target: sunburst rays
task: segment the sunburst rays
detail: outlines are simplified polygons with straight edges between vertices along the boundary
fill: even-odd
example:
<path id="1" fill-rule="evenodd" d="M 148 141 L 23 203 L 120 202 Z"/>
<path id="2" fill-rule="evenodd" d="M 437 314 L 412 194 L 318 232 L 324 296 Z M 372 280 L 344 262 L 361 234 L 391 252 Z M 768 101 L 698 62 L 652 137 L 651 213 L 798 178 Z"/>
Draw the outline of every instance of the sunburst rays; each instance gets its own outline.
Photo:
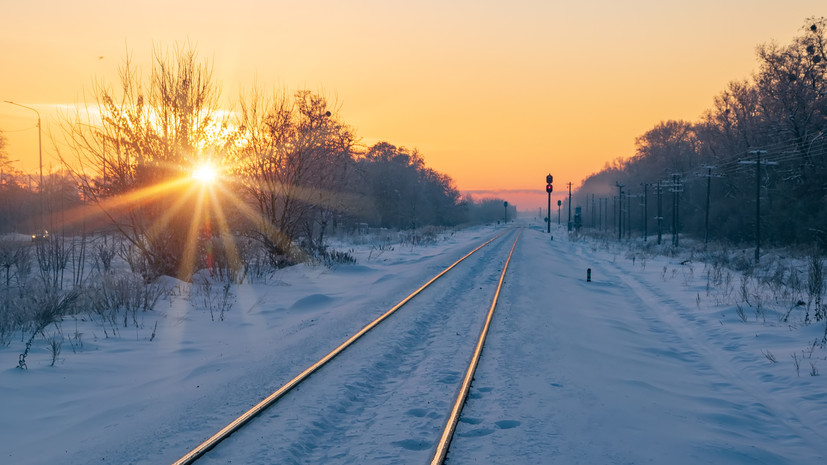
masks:
<path id="1" fill-rule="evenodd" d="M 255 226 L 257 235 L 275 242 L 290 240 L 243 196 L 242 178 L 231 176 L 213 167 L 207 168 L 210 172 L 201 171 L 205 165 L 199 165 L 198 171 L 194 170 L 189 175 L 182 171 L 176 179 L 133 190 L 127 193 L 98 200 L 95 205 L 88 205 L 66 212 L 57 228 L 86 223 L 103 223 L 104 215 L 111 222 L 117 223 L 117 219 L 143 209 L 155 208 L 156 214 L 146 215 L 152 219 L 142 232 L 146 241 L 163 240 L 163 236 L 172 228 L 180 228 L 185 235 L 177 274 L 180 279 L 189 280 L 202 264 L 210 264 L 212 251 L 207 244 L 213 240 L 219 240 L 229 266 L 241 267 L 243 258 L 237 243 L 238 231 L 233 229 L 233 215 Z M 353 213 L 365 210 L 363 200 L 358 197 L 321 189 L 292 186 L 289 190 L 292 197 L 296 200 L 345 213 Z"/>

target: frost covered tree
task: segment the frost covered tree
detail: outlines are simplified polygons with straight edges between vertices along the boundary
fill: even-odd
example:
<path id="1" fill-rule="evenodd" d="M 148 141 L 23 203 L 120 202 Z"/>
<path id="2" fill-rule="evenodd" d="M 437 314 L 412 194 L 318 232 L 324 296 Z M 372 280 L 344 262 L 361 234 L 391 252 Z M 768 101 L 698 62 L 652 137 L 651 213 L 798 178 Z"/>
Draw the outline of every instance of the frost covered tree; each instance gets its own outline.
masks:
<path id="1" fill-rule="evenodd" d="M 331 107 L 324 96 L 305 90 L 299 91 L 290 97 L 284 92 L 266 96 L 256 88 L 248 96 L 242 99 L 237 124 L 240 129 L 240 146 L 234 168 L 238 181 L 254 204 L 257 216 L 254 220 L 254 234 L 266 249 L 273 265 L 282 266 L 292 263 L 302 247 L 296 248 L 298 241 L 303 238 L 306 252 L 324 248 L 324 235 L 335 212 L 348 209 L 340 194 L 348 179 L 348 171 L 353 162 L 354 132 L 337 118 L 335 107 Z"/>
<path id="2" fill-rule="evenodd" d="M 93 103 L 63 118 L 64 145 L 59 154 L 65 165 L 71 169 L 82 188 L 84 197 L 99 207 L 137 252 L 133 264 L 149 279 L 162 275 L 178 276 L 187 279 L 192 271 L 194 251 L 198 249 L 198 229 L 193 227 L 193 216 L 198 199 L 187 194 L 184 183 L 194 167 L 205 160 L 221 163 L 232 144 L 226 116 L 219 109 L 219 90 L 213 78 L 211 66 L 198 58 L 193 47 L 185 46 L 168 51 L 153 49 L 151 73 L 141 77 L 128 55 L 119 71 L 120 82 L 115 85 L 95 82 L 92 92 Z"/>
<path id="3" fill-rule="evenodd" d="M 799 35 L 786 45 L 770 42 L 757 47 L 758 68 L 751 79 L 731 82 L 713 101 L 713 105 L 698 122 L 672 122 L 660 123 L 637 139 L 636 154 L 587 178 L 578 192 L 600 195 L 612 202 L 612 188 L 617 182 L 640 195 L 643 187 L 666 181 L 668 196 L 673 190 L 680 192 L 680 219 L 682 231 L 699 235 L 705 234 L 706 210 L 708 204 L 710 237 L 738 243 L 755 242 L 756 220 L 761 222 L 763 241 L 781 245 L 818 243 L 823 250 L 827 249 L 827 191 L 823 180 L 827 177 L 827 20 L 823 18 L 807 18 Z M 673 187 L 667 176 L 671 173 L 680 174 L 681 186 Z M 763 152 L 761 170 L 756 170 L 755 150 Z M 755 206 L 760 201 L 761 216 L 757 218 Z M 662 216 L 670 217 L 672 208 L 666 208 Z"/>

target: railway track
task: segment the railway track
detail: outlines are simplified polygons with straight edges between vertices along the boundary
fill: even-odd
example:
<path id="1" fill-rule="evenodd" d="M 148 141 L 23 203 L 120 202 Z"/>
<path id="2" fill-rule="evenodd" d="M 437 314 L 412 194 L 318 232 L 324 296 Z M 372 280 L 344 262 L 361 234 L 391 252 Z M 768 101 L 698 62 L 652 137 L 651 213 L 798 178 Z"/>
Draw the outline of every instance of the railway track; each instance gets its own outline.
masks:
<path id="1" fill-rule="evenodd" d="M 486 241 L 456 261 L 287 383 L 172 464 L 213 463 L 262 463 L 332 462 L 352 460 L 408 463 L 415 461 L 439 464 L 444 460 L 476 369 L 511 256 L 521 234 L 521 230 L 508 230 Z M 375 441 L 376 447 L 356 447 L 358 454 L 370 449 L 371 456 L 351 457 L 348 441 Z M 516 236 L 513 243 L 497 240 L 504 236 Z M 413 378 L 429 382 L 406 383 Z"/>

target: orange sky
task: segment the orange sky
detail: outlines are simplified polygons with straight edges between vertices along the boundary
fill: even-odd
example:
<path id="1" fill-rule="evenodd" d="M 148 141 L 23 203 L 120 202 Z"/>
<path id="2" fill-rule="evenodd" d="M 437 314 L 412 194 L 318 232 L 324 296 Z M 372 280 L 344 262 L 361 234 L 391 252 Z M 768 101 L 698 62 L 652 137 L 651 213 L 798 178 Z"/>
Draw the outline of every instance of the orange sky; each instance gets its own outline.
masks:
<path id="1" fill-rule="evenodd" d="M 339 101 L 342 119 L 354 127 L 366 146 L 382 139 L 399 146 L 419 149 L 429 166 L 451 176 L 462 191 L 491 192 L 526 210 L 545 205 L 544 178 L 549 171 L 555 178 L 555 195 L 562 195 L 567 181 L 576 185 L 608 161 L 634 154 L 634 139 L 664 119 L 696 120 L 729 81 L 747 78 L 756 67 L 754 47 L 771 39 L 787 45 L 808 16 L 827 16 L 824 0 L 709 0 L 677 1 L 438 0 L 282 1 L 226 0 L 118 2 L 99 0 L 4 2 L 0 11 L 0 100 L 10 100 L 39 109 L 43 118 L 44 167 L 57 166 L 48 132 L 57 133 L 55 105 L 75 104 L 96 77 L 111 82 L 128 49 L 146 72 L 152 47 L 192 42 L 203 58 L 211 59 L 227 105 L 255 82 L 264 87 L 320 90 Z M 24 171 L 37 169 L 37 137 L 35 112 L 0 102 L 0 126 L 9 140 L 8 154 Z"/>

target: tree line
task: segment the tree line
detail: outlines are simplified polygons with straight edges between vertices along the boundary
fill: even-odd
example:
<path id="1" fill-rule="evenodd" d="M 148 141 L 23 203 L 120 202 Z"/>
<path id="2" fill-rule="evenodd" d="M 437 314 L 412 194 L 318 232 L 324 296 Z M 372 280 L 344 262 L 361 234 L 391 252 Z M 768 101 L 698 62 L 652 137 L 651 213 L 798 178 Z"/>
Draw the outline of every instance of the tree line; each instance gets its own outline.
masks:
<path id="1" fill-rule="evenodd" d="M 757 47 L 758 70 L 748 79 L 733 81 L 714 98 L 712 107 L 705 111 L 698 121 L 663 121 L 637 138 L 635 156 L 610 162 L 600 171 L 585 179 L 575 195 L 576 205 L 583 206 L 583 226 L 612 230 L 621 238 L 647 233 L 674 235 L 674 243 L 682 233 L 699 239 L 723 241 L 736 244 L 751 243 L 757 239 L 773 245 L 817 245 L 823 250 L 827 243 L 827 77 L 827 42 L 825 18 L 807 18 L 798 35 L 789 44 L 765 43 Z"/>
<path id="2" fill-rule="evenodd" d="M 246 259 L 235 242 L 247 240 L 258 244 L 273 267 L 287 266 L 308 256 L 328 253 L 326 239 L 334 231 L 382 228 L 413 231 L 428 225 L 449 226 L 502 219 L 502 199 L 477 200 L 460 194 L 450 177 L 427 167 L 420 152 L 382 142 L 363 148 L 354 129 L 340 119 L 338 106 L 323 95 L 308 90 L 268 92 L 256 87 L 238 98 L 231 111 L 224 111 L 211 66 L 189 45 L 168 50 L 154 49 L 151 70 L 146 76 L 140 74 L 128 55 L 119 69 L 119 83 L 94 82 L 86 106 L 61 115 L 61 134 L 54 140 L 64 171 L 48 176 L 44 186 L 31 185 L 25 174 L 15 171 L 2 144 L 0 150 L 3 172 L 0 232 L 58 229 L 68 231 L 107 229 L 116 231 L 131 250 L 130 264 L 149 279 L 165 274 L 186 279 L 196 270 L 218 260 L 232 267 Z M 188 175 L 196 166 L 210 164 L 220 170 L 220 183 L 198 186 Z M 500 205 L 495 214 L 490 204 Z"/>

